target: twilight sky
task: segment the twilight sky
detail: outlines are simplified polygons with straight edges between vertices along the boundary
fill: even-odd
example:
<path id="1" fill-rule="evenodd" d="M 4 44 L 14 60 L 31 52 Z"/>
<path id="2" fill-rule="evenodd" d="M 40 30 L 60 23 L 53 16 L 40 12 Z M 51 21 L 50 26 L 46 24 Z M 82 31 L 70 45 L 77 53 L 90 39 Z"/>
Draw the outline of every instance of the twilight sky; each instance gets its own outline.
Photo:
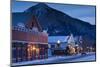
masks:
<path id="1" fill-rule="evenodd" d="M 72 17 L 77 18 L 84 21 L 89 22 L 89 23 L 94 25 L 95 23 L 95 13 L 96 11 L 95 6 L 83 5 L 85 6 L 81 5 L 77 5 L 65 4 L 56 4 L 52 3 L 54 4 L 48 3 L 47 4 L 47 5 L 53 8 L 65 13 L 66 14 L 70 15 Z M 12 12 L 22 12 L 32 6 L 36 5 L 38 3 L 31 2 L 27 2 L 17 1 L 13 0 L 12 5 Z"/>

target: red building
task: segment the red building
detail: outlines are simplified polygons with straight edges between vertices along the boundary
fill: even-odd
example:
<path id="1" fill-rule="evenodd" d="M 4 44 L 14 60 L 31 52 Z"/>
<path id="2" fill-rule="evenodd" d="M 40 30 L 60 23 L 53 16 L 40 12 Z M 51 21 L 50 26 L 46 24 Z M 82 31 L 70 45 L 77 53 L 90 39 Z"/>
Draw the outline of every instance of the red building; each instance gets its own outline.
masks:
<path id="1" fill-rule="evenodd" d="M 24 25 L 20 23 L 18 26 L 13 26 L 12 29 L 12 62 L 14 63 L 16 62 L 27 61 L 39 59 L 43 59 L 48 57 L 48 34 L 45 32 L 41 32 L 43 31 L 37 20 L 33 15 L 31 19 L 32 20 L 30 20 Z"/>

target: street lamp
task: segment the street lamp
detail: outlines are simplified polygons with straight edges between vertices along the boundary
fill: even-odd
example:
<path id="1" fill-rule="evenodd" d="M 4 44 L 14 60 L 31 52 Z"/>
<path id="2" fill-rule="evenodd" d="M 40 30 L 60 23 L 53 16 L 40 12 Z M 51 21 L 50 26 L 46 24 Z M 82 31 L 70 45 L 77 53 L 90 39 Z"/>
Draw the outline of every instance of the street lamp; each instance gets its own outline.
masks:
<path id="1" fill-rule="evenodd" d="M 59 48 L 60 47 L 60 43 L 61 43 L 59 39 L 57 42 L 57 47 Z"/>
<path id="2" fill-rule="evenodd" d="M 60 40 L 58 40 L 57 43 L 60 44 Z"/>

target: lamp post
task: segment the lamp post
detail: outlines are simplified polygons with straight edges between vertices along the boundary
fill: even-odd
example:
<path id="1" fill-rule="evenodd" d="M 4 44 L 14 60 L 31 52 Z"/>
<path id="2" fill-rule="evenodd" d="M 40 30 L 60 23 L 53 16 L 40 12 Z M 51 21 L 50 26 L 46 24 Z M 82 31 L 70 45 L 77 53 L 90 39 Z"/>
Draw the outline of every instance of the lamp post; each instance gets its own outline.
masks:
<path id="1" fill-rule="evenodd" d="M 60 44 L 60 40 L 58 40 L 57 43 Z"/>
<path id="2" fill-rule="evenodd" d="M 59 39 L 57 42 L 57 47 L 59 48 L 60 47 L 60 43 L 61 43 Z"/>

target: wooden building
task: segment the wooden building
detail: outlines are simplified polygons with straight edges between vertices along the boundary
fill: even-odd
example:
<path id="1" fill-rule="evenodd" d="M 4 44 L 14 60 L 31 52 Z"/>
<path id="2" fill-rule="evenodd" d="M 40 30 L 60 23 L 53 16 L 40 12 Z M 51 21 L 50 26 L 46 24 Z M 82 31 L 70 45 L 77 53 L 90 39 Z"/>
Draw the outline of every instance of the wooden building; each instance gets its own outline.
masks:
<path id="1" fill-rule="evenodd" d="M 45 32 L 41 32 L 43 31 L 37 20 L 34 16 L 31 16 L 30 20 L 27 20 L 27 23 L 24 25 L 20 23 L 19 25 L 13 26 L 12 27 L 12 63 L 20 62 L 24 61 L 28 61 L 40 59 L 48 58 L 48 34 Z"/>

